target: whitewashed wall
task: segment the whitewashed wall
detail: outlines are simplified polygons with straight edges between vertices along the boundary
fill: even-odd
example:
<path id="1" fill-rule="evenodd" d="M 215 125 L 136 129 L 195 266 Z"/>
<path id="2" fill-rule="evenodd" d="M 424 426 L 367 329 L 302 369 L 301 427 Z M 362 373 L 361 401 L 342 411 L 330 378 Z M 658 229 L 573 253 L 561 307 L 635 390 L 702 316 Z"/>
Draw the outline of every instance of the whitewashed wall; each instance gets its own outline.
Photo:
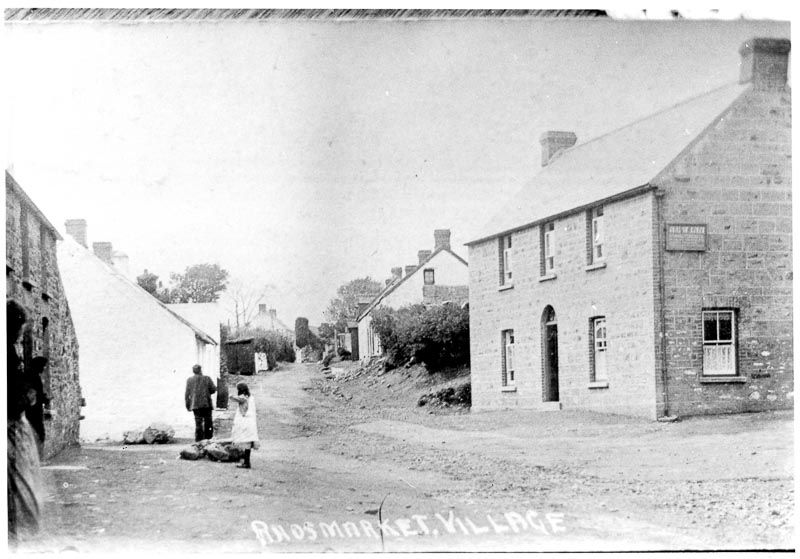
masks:
<path id="1" fill-rule="evenodd" d="M 424 275 L 423 270 L 429 268 L 434 269 L 435 285 L 464 286 L 469 285 L 469 271 L 467 266 L 450 253 L 446 251 L 442 251 L 437 254 L 420 269 L 403 282 L 400 286 L 385 298 L 381 304 L 395 309 L 406 305 L 422 302 L 423 296 Z"/>
<path id="2" fill-rule="evenodd" d="M 397 288 L 382 300 L 378 306 L 387 306 L 395 309 L 423 301 L 424 269 L 434 269 L 434 285 L 465 286 L 469 284 L 469 270 L 467 265 L 447 251 L 441 251 L 431 258 L 422 268 L 417 270 L 410 276 Z M 371 344 L 378 350 L 369 352 L 371 316 L 367 315 L 358 322 L 359 355 L 361 359 L 382 353 L 376 343 Z"/>
<path id="3" fill-rule="evenodd" d="M 59 243 L 58 259 L 66 295 L 72 314 L 80 350 L 80 382 L 85 402 L 79 435 L 83 441 L 120 440 L 125 430 L 144 427 L 153 422 L 166 422 L 174 428 L 178 437 L 193 437 L 194 428 L 193 415 L 185 410 L 184 397 L 186 379 L 192 374 L 192 366 L 199 361 L 210 367 L 214 352 L 197 339 L 194 330 L 178 319 L 146 292 L 98 259 L 82 246 L 68 238 Z"/>

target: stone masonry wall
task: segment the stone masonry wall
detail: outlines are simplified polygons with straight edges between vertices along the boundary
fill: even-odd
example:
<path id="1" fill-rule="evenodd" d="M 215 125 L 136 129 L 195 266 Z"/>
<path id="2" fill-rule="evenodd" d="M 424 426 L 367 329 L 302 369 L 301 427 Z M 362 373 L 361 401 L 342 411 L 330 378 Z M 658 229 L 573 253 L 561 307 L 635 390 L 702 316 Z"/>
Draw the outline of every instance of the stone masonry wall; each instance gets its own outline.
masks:
<path id="1" fill-rule="evenodd" d="M 508 407 L 547 408 L 543 403 L 542 316 L 547 304 L 554 308 L 558 324 L 559 388 L 560 403 L 564 409 L 583 409 L 655 418 L 655 378 L 656 373 L 654 323 L 654 196 L 649 192 L 604 205 L 606 266 L 587 270 L 587 214 L 583 210 L 556 220 L 556 278 L 540 281 L 540 231 L 538 226 L 513 233 L 513 288 L 503 290 L 499 285 L 499 245 L 497 237 L 470 247 L 470 293 L 471 368 L 473 408 L 477 410 Z M 591 367 L 591 318 L 606 316 L 608 339 L 608 387 L 590 389 Z M 515 335 L 516 391 L 501 390 L 501 331 L 512 328 Z"/>
<path id="2" fill-rule="evenodd" d="M 7 297 L 16 299 L 25 308 L 28 318 L 29 342 L 20 344 L 19 353 L 28 359 L 41 355 L 48 357 L 49 363 L 44 381 L 46 393 L 51 399 L 49 410 L 45 417 L 45 457 L 49 458 L 78 441 L 81 405 L 81 395 L 78 377 L 78 344 L 57 266 L 56 239 L 51 229 L 38 217 L 38 213 L 17 190 L 19 186 L 6 174 L 6 281 Z"/>
<path id="3" fill-rule="evenodd" d="M 467 302 L 469 298 L 469 290 L 468 286 L 423 285 L 423 304 L 440 304 L 448 301 L 457 304 L 461 304 Z"/>
<path id="4" fill-rule="evenodd" d="M 671 414 L 686 415 L 791 408 L 793 404 L 791 140 L 791 97 L 789 92 L 747 92 L 697 146 L 658 179 L 666 193 L 664 200 L 664 222 L 671 223 L 707 224 L 707 252 L 664 252 L 669 410 Z M 734 382 L 711 383 L 703 378 L 702 313 L 703 308 L 735 308 L 738 320 L 738 375 Z"/>

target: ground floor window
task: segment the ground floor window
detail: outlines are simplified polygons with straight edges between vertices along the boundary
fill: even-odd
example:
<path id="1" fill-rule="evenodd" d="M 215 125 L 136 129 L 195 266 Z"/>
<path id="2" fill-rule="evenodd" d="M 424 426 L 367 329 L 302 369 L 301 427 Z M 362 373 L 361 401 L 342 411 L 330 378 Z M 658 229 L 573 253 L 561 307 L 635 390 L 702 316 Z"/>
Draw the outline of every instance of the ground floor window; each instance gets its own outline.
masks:
<path id="1" fill-rule="evenodd" d="M 502 386 L 515 386 L 514 344 L 514 330 L 505 330 L 501 332 L 502 346 Z"/>
<path id="2" fill-rule="evenodd" d="M 608 381 L 606 359 L 607 348 L 606 325 L 606 321 L 604 316 L 591 319 L 592 361 L 591 382 Z"/>
<path id="3" fill-rule="evenodd" d="M 702 311 L 703 331 L 703 376 L 733 376 L 737 375 L 736 336 L 736 312 L 731 309 L 710 309 Z"/>

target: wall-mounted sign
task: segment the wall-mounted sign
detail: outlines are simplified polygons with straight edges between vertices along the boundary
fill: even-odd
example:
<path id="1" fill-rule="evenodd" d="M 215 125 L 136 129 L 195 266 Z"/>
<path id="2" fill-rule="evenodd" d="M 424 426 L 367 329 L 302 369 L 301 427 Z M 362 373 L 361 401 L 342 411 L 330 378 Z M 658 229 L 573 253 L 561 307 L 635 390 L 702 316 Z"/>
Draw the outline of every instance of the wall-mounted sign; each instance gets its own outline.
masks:
<path id="1" fill-rule="evenodd" d="M 667 224 L 666 237 L 666 250 L 671 251 L 705 251 L 707 248 L 707 229 L 706 224 Z"/>

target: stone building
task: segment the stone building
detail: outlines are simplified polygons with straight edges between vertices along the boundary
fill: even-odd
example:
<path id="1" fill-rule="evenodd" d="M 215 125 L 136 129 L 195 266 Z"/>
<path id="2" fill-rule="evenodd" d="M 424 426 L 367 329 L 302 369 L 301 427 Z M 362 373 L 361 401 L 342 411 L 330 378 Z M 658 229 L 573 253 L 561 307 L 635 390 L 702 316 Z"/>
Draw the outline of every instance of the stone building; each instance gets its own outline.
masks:
<path id="1" fill-rule="evenodd" d="M 6 172 L 6 278 L 7 298 L 13 298 L 25 308 L 28 319 L 23 335 L 21 353 L 27 367 L 35 356 L 43 356 L 49 358 L 43 380 L 45 394 L 51 399 L 45 410 L 45 458 L 52 457 L 66 447 L 78 443 L 81 408 L 81 389 L 79 383 L 78 345 L 69 306 L 64 291 L 57 263 L 56 242 L 62 237 L 8 172 Z"/>
<path id="2" fill-rule="evenodd" d="M 434 230 L 434 250 L 418 250 L 418 264 L 392 268 L 392 277 L 387 280 L 383 291 L 373 298 L 360 299 L 357 319 L 349 324 L 353 359 L 377 356 L 383 353 L 379 338 L 372 328 L 372 311 L 382 305 L 397 309 L 403 306 L 419 303 L 433 305 L 449 302 L 460 304 L 467 302 L 469 297 L 468 288 L 469 275 L 467 262 L 452 251 L 450 241 L 451 233 L 449 229 Z"/>
<path id="3" fill-rule="evenodd" d="M 650 418 L 791 408 L 793 404 L 791 162 L 791 92 L 787 85 L 789 39 L 753 39 L 741 46 L 741 80 L 685 101 L 598 138 L 578 144 L 574 132 L 547 132 L 541 137 L 543 169 L 469 245 L 470 279 L 472 394 L 474 409 L 521 407 L 544 409 L 573 408 L 642 416 Z"/>

